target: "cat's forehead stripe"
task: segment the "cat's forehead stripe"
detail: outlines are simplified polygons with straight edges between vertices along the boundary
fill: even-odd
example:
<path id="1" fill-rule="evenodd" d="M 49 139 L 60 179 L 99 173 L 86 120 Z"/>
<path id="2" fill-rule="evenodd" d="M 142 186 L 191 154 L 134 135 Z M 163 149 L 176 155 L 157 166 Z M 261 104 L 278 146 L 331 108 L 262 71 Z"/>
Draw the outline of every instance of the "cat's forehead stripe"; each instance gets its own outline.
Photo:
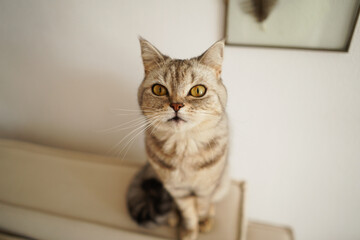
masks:
<path id="1" fill-rule="evenodd" d="M 164 74 L 165 81 L 168 83 L 170 83 L 170 82 L 176 85 L 178 85 L 184 81 L 184 79 L 188 73 L 189 70 L 192 66 L 191 62 L 188 60 L 181 60 L 175 59 L 177 60 L 173 60 L 169 63 L 168 64 L 167 68 Z M 193 73 L 191 74 L 192 78 L 194 77 Z"/>

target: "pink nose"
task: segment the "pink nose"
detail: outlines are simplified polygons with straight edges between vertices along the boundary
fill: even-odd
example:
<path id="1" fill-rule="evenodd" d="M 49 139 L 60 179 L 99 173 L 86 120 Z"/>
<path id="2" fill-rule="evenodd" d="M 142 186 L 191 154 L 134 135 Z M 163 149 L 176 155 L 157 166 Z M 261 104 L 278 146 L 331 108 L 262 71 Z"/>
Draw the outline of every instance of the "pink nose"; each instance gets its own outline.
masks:
<path id="1" fill-rule="evenodd" d="M 180 108 L 184 106 L 184 104 L 180 103 L 171 103 L 170 106 L 175 110 L 173 111 L 177 112 L 181 109 Z"/>

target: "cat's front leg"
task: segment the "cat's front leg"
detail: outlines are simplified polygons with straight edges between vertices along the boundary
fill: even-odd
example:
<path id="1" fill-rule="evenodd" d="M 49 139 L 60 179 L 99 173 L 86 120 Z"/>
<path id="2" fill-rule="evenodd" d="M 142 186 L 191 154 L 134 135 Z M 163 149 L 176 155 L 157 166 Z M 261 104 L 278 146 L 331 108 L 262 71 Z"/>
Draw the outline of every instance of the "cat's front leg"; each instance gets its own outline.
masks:
<path id="1" fill-rule="evenodd" d="M 196 240 L 198 236 L 198 215 L 196 209 L 196 197 L 192 196 L 188 196 L 188 197 L 179 198 L 175 198 L 175 202 L 177 203 L 178 208 L 180 211 L 182 218 L 182 223 L 180 227 L 180 239 L 183 240 Z"/>
<path id="2" fill-rule="evenodd" d="M 213 228 L 214 222 L 215 208 L 214 204 L 210 201 L 210 198 L 206 197 L 197 197 L 196 200 L 197 212 L 199 219 L 199 231 L 202 232 L 208 232 Z"/>

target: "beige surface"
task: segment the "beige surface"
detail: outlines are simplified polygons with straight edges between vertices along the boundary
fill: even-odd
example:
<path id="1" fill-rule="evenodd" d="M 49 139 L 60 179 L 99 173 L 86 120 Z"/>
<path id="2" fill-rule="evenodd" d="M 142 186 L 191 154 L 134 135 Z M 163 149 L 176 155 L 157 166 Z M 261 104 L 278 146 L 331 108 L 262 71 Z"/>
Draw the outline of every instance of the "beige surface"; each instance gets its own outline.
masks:
<path id="1" fill-rule="evenodd" d="M 118 163 L 115 159 L 75 152 L 62 150 L 26 143 L 0 139 L 0 227 L 23 235 L 45 240 L 77 240 L 81 239 L 94 240 L 102 239 L 113 240 L 125 239 L 138 240 L 174 239 L 175 232 L 171 229 L 165 227 L 149 230 L 137 227 L 130 219 L 125 208 L 124 196 L 128 183 L 138 167 Z M 214 230 L 211 234 L 201 235 L 200 239 L 233 240 L 292 240 L 292 234 L 289 228 L 249 222 L 247 230 L 244 232 L 245 223 L 243 210 L 245 185 L 244 183 L 239 184 L 234 182 L 229 195 L 218 207 L 217 222 Z M 0 234 L 0 239 L 21 239 L 8 237 Z"/>
<path id="2" fill-rule="evenodd" d="M 18 237 L 10 236 L 0 233 L 0 240 L 21 240 L 24 238 Z"/>
<path id="3" fill-rule="evenodd" d="M 148 235 L 174 239 L 175 233 L 173 229 L 162 227 L 150 230 L 144 229 L 139 227 L 131 221 L 126 210 L 125 199 L 125 192 L 131 178 L 138 168 L 131 166 L 114 164 L 114 160 L 87 154 L 69 152 L 25 143 L 1 140 L 0 145 L 0 201 L 1 205 L 0 212 L 0 226 L 16 232 L 22 233 L 42 239 L 89 239 L 97 234 L 88 234 L 96 229 L 110 228 L 114 231 L 124 231 L 128 234 L 136 236 L 140 233 L 146 234 L 149 239 L 155 239 Z M 233 183 L 230 193 L 224 201 L 219 204 L 215 228 L 211 233 L 201 235 L 200 239 L 214 240 L 223 239 L 239 239 L 244 233 L 242 229 L 244 225 L 242 207 L 244 183 Z M 64 230 L 53 232 L 48 225 Z"/>
<path id="4" fill-rule="evenodd" d="M 247 229 L 246 240 L 293 240 L 293 234 L 291 229 L 287 227 L 268 224 L 262 223 L 253 222 L 249 222 L 248 225 Z"/>
<path id="5" fill-rule="evenodd" d="M 119 228 L 107 226 L 100 224 L 91 223 L 86 221 L 81 221 L 78 219 L 65 217 L 22 208 L 17 206 L 10 206 L 6 204 L 0 203 L 0 210 L 1 214 L 0 221 L 0 225 L 12 231 L 20 233 L 25 236 L 30 236 L 36 239 L 47 240 L 100 240 L 104 239 L 109 240 L 160 240 L 165 238 L 156 237 L 151 235 L 146 235 L 130 231 L 125 231 Z"/>

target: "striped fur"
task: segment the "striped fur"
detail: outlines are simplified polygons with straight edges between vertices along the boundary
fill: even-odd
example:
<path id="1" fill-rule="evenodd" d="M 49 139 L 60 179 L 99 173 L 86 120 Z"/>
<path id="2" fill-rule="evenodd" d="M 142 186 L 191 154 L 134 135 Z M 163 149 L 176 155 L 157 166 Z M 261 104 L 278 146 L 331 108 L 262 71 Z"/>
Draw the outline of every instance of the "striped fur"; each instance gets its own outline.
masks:
<path id="1" fill-rule="evenodd" d="M 199 231 L 208 231 L 212 226 L 214 211 L 214 202 L 220 199 L 227 191 L 229 184 L 227 169 L 228 137 L 228 125 L 225 110 L 227 99 L 227 93 L 220 76 L 223 57 L 224 42 L 220 41 L 211 46 L 206 52 L 199 57 L 184 60 L 174 59 L 164 55 L 146 40 L 140 39 L 143 60 L 145 71 L 145 77 L 138 90 L 138 103 L 149 123 L 145 138 L 147 158 L 153 172 L 174 200 L 182 218 L 181 235 L 181 240 L 196 240 Z M 189 94 L 190 89 L 197 85 L 202 85 L 206 87 L 206 94 L 201 97 L 194 97 Z M 167 88 L 168 94 L 163 96 L 156 96 L 152 91 L 153 84 L 160 84 Z M 177 113 L 170 107 L 171 103 L 180 103 L 184 105 Z M 140 174 L 134 181 L 142 182 Z M 176 116 L 180 117 L 180 121 L 171 120 Z M 139 223 L 143 220 L 135 217 Z M 139 198 L 144 197 L 140 193 Z M 131 209 L 139 209 L 133 206 Z"/>

